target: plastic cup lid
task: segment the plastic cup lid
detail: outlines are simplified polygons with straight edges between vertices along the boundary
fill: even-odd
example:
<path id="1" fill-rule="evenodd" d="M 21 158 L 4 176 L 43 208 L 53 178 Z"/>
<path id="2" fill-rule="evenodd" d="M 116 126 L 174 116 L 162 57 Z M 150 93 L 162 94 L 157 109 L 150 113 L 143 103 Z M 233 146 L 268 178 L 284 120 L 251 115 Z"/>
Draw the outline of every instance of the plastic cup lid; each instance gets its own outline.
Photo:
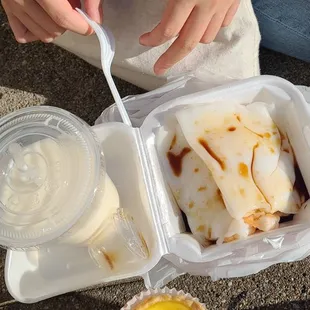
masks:
<path id="1" fill-rule="evenodd" d="M 79 219 L 85 210 L 90 206 L 103 171 L 102 153 L 96 140 L 89 126 L 77 117 L 61 109 L 52 107 L 35 107 L 23 109 L 8 115 L 0 120 L 0 245 L 11 248 L 27 248 L 40 245 L 57 238 L 69 230 Z"/>

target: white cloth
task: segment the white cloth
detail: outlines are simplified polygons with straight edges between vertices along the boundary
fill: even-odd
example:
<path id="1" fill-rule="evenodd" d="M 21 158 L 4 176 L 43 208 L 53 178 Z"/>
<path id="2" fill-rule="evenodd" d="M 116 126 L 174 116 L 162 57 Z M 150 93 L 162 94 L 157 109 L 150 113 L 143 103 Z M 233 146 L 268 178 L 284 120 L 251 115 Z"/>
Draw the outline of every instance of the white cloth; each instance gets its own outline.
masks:
<path id="1" fill-rule="evenodd" d="M 210 44 L 201 44 L 187 57 L 175 66 L 162 77 L 155 77 L 153 70 L 153 66 L 161 54 L 169 47 L 173 40 L 161 46 L 153 48 L 144 47 L 139 44 L 140 35 L 153 29 L 160 22 L 167 0 L 104 0 L 104 24 L 110 28 L 116 39 L 116 53 L 112 69 L 114 75 L 148 90 L 154 89 L 166 83 L 167 77 L 182 74 L 199 69 L 216 75 L 224 76 L 231 79 L 242 79 L 260 74 L 258 54 L 260 39 L 258 24 L 252 7 L 251 0 L 242 0 L 238 11 L 230 27 L 222 28 L 214 42 Z M 100 59 L 99 44 L 95 35 L 84 37 L 67 31 L 63 36 L 57 39 L 55 43 L 80 57 L 95 66 L 101 68 Z"/>

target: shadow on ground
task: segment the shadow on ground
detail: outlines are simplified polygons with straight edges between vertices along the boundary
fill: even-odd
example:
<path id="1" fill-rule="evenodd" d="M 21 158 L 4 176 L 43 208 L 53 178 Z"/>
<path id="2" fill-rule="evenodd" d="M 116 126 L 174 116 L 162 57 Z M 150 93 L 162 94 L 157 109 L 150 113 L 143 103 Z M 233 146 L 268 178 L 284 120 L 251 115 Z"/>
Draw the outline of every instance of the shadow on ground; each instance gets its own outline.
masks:
<path id="1" fill-rule="evenodd" d="M 265 306 L 266 307 L 251 308 L 254 310 L 306 310 L 310 309 L 310 300 L 306 300 L 308 301 L 293 301 L 285 303 L 280 303 L 275 305 Z"/>
<path id="2" fill-rule="evenodd" d="M 248 308 L 247 310 L 297 310 L 310 309 L 310 300 L 304 300 L 300 301 L 295 301 L 283 302 L 275 304 L 271 304 L 267 306 L 255 307 Z M 246 309 L 242 307 L 242 301 L 245 297 L 246 299 L 247 292 L 243 292 L 231 299 L 230 303 L 227 309 L 227 310 L 231 310 L 244 309 Z"/>
<path id="3" fill-rule="evenodd" d="M 284 55 L 265 49 L 261 49 L 260 54 L 261 73 L 265 74 L 278 76 L 286 79 L 296 85 L 303 85 L 310 86 L 310 63 L 306 63 L 288 56 Z"/>

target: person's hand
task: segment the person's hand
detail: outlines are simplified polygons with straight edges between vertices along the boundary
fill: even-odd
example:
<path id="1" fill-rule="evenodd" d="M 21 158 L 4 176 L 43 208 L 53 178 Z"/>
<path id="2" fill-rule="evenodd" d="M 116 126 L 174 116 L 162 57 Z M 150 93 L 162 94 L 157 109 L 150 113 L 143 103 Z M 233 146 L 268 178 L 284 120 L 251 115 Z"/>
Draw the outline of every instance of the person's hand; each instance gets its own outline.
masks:
<path id="1" fill-rule="evenodd" d="M 76 7 L 80 7 L 80 0 L 1 0 L 2 5 L 7 15 L 9 23 L 17 41 L 21 43 L 26 43 L 38 40 L 48 43 L 53 41 L 58 36 L 67 30 L 70 30 L 77 33 L 85 35 L 91 34 L 92 30 L 86 22 L 75 9 Z M 102 11 L 101 0 L 85 0 L 85 9 L 89 16 L 98 23 L 101 22 L 102 16 Z"/>
<path id="2" fill-rule="evenodd" d="M 168 5 L 164 13 L 161 21 L 151 32 L 143 34 L 140 38 L 140 44 L 153 47 L 158 46 L 177 36 L 178 37 L 168 50 L 159 58 L 154 67 L 154 72 L 158 75 L 162 75 L 170 68 L 186 56 L 197 46 L 199 42 L 206 44 L 211 43 L 215 38 L 221 28 L 228 26 L 231 22 L 239 6 L 240 0 L 169 0 Z"/>

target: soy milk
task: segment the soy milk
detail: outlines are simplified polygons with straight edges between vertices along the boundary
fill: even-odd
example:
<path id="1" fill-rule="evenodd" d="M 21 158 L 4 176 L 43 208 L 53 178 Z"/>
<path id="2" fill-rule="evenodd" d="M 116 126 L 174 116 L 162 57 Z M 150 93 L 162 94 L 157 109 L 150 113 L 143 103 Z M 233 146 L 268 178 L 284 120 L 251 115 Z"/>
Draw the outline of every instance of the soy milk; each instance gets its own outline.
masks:
<path id="1" fill-rule="evenodd" d="M 27 249 L 40 246 L 49 246 L 56 243 L 84 246 L 88 246 L 107 223 L 113 219 L 113 215 L 120 206 L 118 192 L 105 170 L 104 155 L 98 142 L 87 124 L 75 116 L 63 110 L 52 107 L 34 107 L 21 110 L 8 115 L 0 120 L 0 245 L 14 249 Z"/>
<path id="2" fill-rule="evenodd" d="M 50 138 L 43 139 L 23 148 L 18 144 L 11 144 L 8 150 L 12 157 L 8 162 L 8 166 L 4 170 L 6 175 L 5 182 L 2 186 L 0 193 L 0 200 L 2 204 L 9 212 L 3 215 L 2 220 L 9 223 L 14 214 L 28 214 L 33 225 L 38 229 L 44 229 L 43 222 L 40 220 L 43 216 L 47 218 L 52 217 L 57 210 L 49 207 L 49 202 L 55 195 L 59 201 L 67 201 L 66 196 L 70 195 L 68 192 L 70 183 L 77 182 L 76 176 L 70 177 L 69 172 L 67 168 L 71 166 L 78 166 L 78 162 L 83 159 L 83 153 L 80 147 L 70 137 L 60 136 L 57 142 Z M 100 229 L 107 221 L 111 221 L 113 215 L 119 207 L 119 196 L 117 190 L 108 175 L 102 173 L 98 187 L 91 205 L 91 210 L 86 210 L 85 213 L 75 226 L 64 235 L 60 242 L 72 244 L 87 245 Z M 73 199 L 63 207 L 70 208 L 75 203 Z M 79 174 L 86 174 L 85 167 L 81 167 Z M 18 229 L 21 233 L 24 228 L 21 224 Z M 108 230 L 104 233 L 109 234 Z"/>

